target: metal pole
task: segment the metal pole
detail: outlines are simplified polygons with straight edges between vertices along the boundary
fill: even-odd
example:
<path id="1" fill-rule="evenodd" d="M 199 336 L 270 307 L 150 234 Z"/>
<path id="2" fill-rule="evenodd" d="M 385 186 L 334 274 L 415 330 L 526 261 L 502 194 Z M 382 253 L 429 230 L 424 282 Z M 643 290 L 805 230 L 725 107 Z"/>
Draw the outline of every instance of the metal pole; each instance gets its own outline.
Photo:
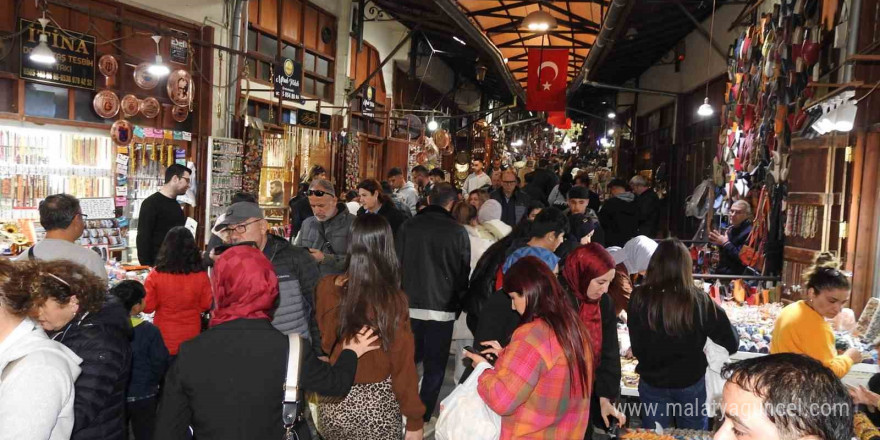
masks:
<path id="1" fill-rule="evenodd" d="M 347 101 L 351 101 L 356 96 L 357 92 L 373 78 L 392 58 L 404 45 L 408 41 L 409 41 L 420 26 L 416 25 L 409 32 L 374 70 L 367 76 L 365 80 L 351 91 L 346 98 Z"/>
<path id="2" fill-rule="evenodd" d="M 860 23 L 859 24 L 861 9 L 861 0 L 852 0 L 848 28 L 848 36 L 847 41 L 846 56 L 856 55 L 858 43 Z M 843 83 L 847 83 L 851 81 L 854 75 L 855 66 L 854 63 L 847 63 L 844 68 Z"/>
<path id="3" fill-rule="evenodd" d="M 227 138 L 232 137 L 236 101 L 235 96 L 238 84 L 232 80 L 238 77 L 239 55 L 234 52 L 230 57 L 229 61 L 228 74 L 229 86 L 227 89 L 226 101 L 227 113 L 225 134 Z M 247 13 L 247 0 L 236 0 L 230 32 L 230 47 L 236 50 L 240 48 L 241 39 L 242 15 Z"/>
<path id="4" fill-rule="evenodd" d="M 736 275 L 726 275 L 704 274 L 693 274 L 693 279 L 704 279 L 727 280 L 725 281 L 733 280 L 756 281 L 761 281 L 782 282 L 781 277 L 777 276 L 758 276 Z"/>
<path id="5" fill-rule="evenodd" d="M 728 55 L 726 51 L 722 50 L 718 43 L 714 39 L 710 37 L 710 34 L 705 28 L 691 13 L 680 1 L 675 3 L 688 19 L 690 19 L 695 26 L 695 29 L 702 35 L 711 43 L 713 48 L 722 58 L 726 59 Z"/>
<path id="6" fill-rule="evenodd" d="M 607 89 L 620 91 L 638 93 L 642 93 L 660 95 L 674 97 L 678 97 L 678 94 L 674 92 L 663 91 L 659 90 L 629 87 L 606 84 L 593 81 L 585 81 L 584 84 L 593 87 Z"/>

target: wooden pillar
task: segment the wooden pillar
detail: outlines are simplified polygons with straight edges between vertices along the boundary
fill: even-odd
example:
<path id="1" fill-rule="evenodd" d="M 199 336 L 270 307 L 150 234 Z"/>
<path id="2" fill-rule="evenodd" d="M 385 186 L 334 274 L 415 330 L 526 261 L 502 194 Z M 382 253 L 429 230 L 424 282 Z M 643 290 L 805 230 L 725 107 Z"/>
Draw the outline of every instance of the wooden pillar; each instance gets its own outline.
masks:
<path id="1" fill-rule="evenodd" d="M 873 282 L 876 263 L 874 258 L 877 244 L 874 237 L 878 224 L 878 220 L 875 215 L 880 193 L 874 191 L 880 184 L 877 165 L 880 161 L 880 133 L 859 133 L 856 149 L 853 189 L 853 204 L 857 204 L 857 217 L 851 216 L 850 221 L 859 218 L 850 235 L 849 242 L 854 244 L 854 258 L 847 258 L 847 268 L 853 271 L 853 288 L 851 298 L 851 307 L 858 316 L 868 299 L 872 296 Z M 862 189 L 869 189 L 862 198 Z M 859 150 L 863 157 L 859 158 Z"/>

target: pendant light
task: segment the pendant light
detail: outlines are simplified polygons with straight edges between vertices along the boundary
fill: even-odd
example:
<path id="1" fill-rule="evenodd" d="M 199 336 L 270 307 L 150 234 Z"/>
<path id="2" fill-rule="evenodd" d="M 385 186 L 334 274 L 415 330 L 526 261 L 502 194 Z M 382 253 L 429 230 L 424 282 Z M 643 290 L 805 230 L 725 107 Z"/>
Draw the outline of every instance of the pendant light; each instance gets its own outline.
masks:
<path id="1" fill-rule="evenodd" d="M 853 128 L 857 113 L 857 101 L 854 99 L 855 93 L 854 91 L 848 91 L 844 93 L 842 105 L 838 108 L 837 114 L 837 118 L 835 122 L 835 130 L 843 132 L 850 132 Z"/>
<path id="2" fill-rule="evenodd" d="M 152 38 L 155 42 L 156 46 L 156 55 L 154 64 L 150 65 L 148 68 L 148 72 L 152 75 L 159 77 L 163 77 L 169 74 L 170 70 L 167 65 L 164 64 L 161 56 L 159 53 L 159 43 L 162 38 L 160 35 L 153 35 Z"/>
<path id="3" fill-rule="evenodd" d="M 31 52 L 29 56 L 30 60 L 40 64 L 53 65 L 56 61 L 55 55 L 48 45 L 48 41 L 46 33 L 46 27 L 49 21 L 45 16 L 45 11 L 44 9 L 42 18 L 38 19 L 38 20 L 42 27 L 42 32 L 39 36 L 39 43 Z"/>
<path id="4" fill-rule="evenodd" d="M 432 120 L 428 122 L 427 127 L 429 131 L 436 131 L 439 126 L 439 125 L 433 118 Z"/>
<path id="5" fill-rule="evenodd" d="M 710 116 L 714 114 L 714 110 L 709 103 L 708 93 L 710 76 L 711 74 L 711 64 L 710 59 L 714 33 L 714 23 L 716 11 L 716 2 L 713 0 L 712 12 L 710 24 L 709 39 L 709 43 L 707 47 L 707 53 L 706 60 L 707 70 L 705 94 L 704 102 L 698 109 L 697 113 L 699 116 L 706 117 Z"/>
<path id="6" fill-rule="evenodd" d="M 557 27 L 557 20 L 549 13 L 539 9 L 526 15 L 522 22 L 522 27 L 534 32 L 544 32 Z"/>

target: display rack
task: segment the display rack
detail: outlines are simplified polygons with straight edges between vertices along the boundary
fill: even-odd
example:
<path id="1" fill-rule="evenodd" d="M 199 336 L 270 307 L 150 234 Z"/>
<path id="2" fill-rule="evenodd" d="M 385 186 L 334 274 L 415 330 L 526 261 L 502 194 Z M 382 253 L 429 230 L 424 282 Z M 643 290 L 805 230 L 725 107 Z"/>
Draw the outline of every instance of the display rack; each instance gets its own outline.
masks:
<path id="1" fill-rule="evenodd" d="M 208 229 L 212 227 L 216 219 L 231 202 L 233 195 L 242 190 L 244 179 L 244 166 L 245 146 L 242 140 L 233 138 L 208 137 L 208 150 L 210 155 L 207 161 L 206 182 L 206 200 L 210 201 L 205 212 L 205 222 Z M 206 241 L 211 237 L 209 232 L 206 236 Z"/>

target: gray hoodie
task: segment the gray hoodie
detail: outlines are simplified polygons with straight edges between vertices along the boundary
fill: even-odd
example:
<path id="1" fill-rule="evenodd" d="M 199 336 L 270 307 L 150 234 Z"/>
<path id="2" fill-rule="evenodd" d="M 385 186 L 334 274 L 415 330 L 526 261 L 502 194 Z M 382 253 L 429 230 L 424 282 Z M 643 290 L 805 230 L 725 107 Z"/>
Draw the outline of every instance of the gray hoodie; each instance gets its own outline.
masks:
<path id="1" fill-rule="evenodd" d="M 74 423 L 74 384 L 80 373 L 81 359 L 63 344 L 49 339 L 41 327 L 30 319 L 24 319 L 0 345 L 0 428 L 0 440 L 61 440 L 70 438 Z"/>

